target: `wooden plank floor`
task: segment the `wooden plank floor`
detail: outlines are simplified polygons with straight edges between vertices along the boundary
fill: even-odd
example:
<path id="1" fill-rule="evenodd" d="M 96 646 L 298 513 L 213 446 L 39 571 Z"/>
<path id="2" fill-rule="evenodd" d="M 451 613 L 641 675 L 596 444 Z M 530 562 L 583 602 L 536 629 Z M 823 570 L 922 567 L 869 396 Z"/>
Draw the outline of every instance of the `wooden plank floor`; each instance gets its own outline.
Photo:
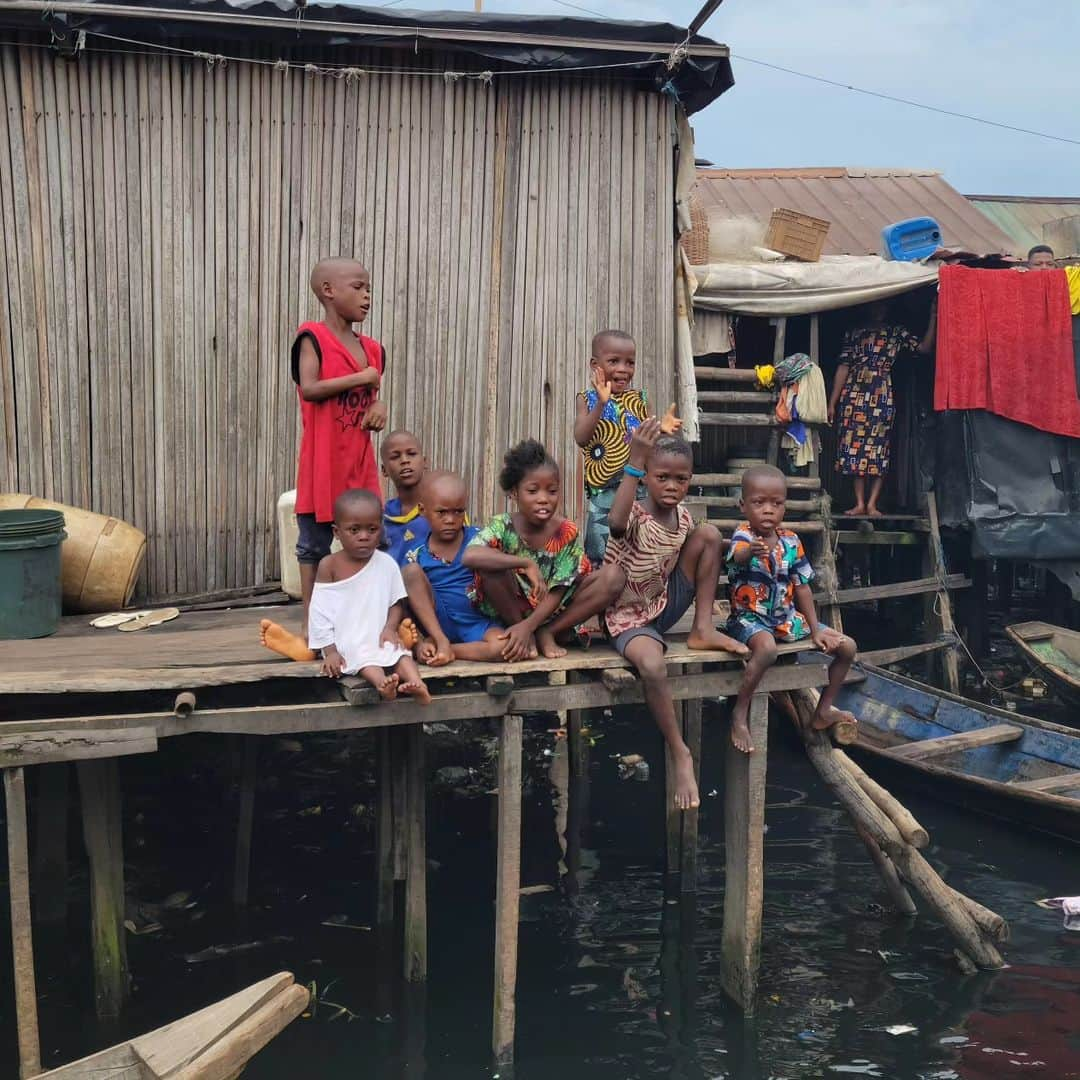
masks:
<path id="1" fill-rule="evenodd" d="M 195 688 L 256 682 L 276 678 L 317 678 L 319 663 L 295 663 L 266 650 L 259 642 L 259 620 L 268 617 L 297 632 L 301 616 L 299 604 L 268 607 L 182 613 L 177 619 L 143 631 L 126 633 L 113 629 L 92 629 L 87 616 L 63 618 L 57 635 L 36 640 L 5 642 L 0 652 L 0 694 L 22 693 L 107 692 Z M 573 648 L 565 658 L 522 662 L 518 664 L 459 662 L 440 669 L 423 668 L 425 680 L 483 677 L 492 674 L 590 670 L 628 666 L 609 646 L 598 643 L 587 649 Z M 725 662 L 726 654 L 693 652 L 674 639 L 668 652 L 668 663 Z M 780 653 L 806 651 L 807 644 L 780 646 Z"/>

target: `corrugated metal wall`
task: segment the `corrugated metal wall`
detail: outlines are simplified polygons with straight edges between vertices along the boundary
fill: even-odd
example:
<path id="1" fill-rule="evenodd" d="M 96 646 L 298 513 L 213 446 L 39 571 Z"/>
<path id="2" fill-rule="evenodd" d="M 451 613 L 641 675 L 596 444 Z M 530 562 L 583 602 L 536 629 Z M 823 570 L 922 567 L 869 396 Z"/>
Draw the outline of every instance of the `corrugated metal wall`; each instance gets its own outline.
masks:
<path id="1" fill-rule="evenodd" d="M 310 267 L 322 255 L 354 254 L 371 268 L 376 298 L 367 331 L 385 342 L 390 363 L 384 388 L 393 424 L 417 431 L 436 465 L 458 469 L 470 480 L 477 517 L 501 506 L 494 481 L 503 448 L 520 437 L 537 434 L 566 461 L 570 498 L 579 472 L 571 433 L 575 390 L 585 384 L 588 340 L 598 328 L 617 324 L 638 337 L 641 381 L 662 399 L 672 399 L 672 120 L 670 99 L 620 83 L 531 76 L 484 83 L 415 74 L 372 74 L 349 80 L 234 62 L 213 67 L 193 59 L 92 54 L 64 61 L 43 48 L 0 48 L 0 316 L 0 485 L 122 516 L 150 537 L 145 590 L 151 597 L 242 587 L 277 578 L 275 500 L 294 483 L 298 411 L 287 365 L 293 329 L 318 310 L 306 287 Z"/>

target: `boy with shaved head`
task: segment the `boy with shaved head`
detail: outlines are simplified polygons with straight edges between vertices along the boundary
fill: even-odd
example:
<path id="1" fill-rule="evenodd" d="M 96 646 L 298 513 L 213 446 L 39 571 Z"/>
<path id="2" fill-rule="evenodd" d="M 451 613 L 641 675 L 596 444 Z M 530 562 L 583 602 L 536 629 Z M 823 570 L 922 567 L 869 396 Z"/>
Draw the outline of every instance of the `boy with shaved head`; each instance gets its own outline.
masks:
<path id="1" fill-rule="evenodd" d="M 371 304 L 370 273 L 354 259 L 333 258 L 320 261 L 311 272 L 310 287 L 323 309 L 323 320 L 300 325 L 291 352 L 292 376 L 298 387 L 302 424 L 295 506 L 299 530 L 297 549 L 306 635 L 307 613 L 319 563 L 331 550 L 334 502 L 345 490 L 364 489 L 381 498 L 378 466 L 369 432 L 383 430 L 388 413 L 378 398 L 385 366 L 385 349 L 375 340 L 358 334 L 353 327 L 367 318 Z"/>

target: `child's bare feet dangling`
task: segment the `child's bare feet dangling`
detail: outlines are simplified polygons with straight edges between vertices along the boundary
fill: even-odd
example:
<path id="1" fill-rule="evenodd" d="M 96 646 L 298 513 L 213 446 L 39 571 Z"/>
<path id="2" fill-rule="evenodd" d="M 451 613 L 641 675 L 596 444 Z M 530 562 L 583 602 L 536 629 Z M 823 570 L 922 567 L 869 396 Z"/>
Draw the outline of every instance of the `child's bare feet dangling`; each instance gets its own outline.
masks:
<path id="1" fill-rule="evenodd" d="M 673 756 L 672 760 L 674 772 L 673 780 L 675 789 L 673 798 L 675 807 L 683 811 L 698 807 L 700 803 L 699 793 L 694 771 L 693 759 L 689 752 Z"/>
<path id="2" fill-rule="evenodd" d="M 385 676 L 381 684 L 377 683 L 375 685 L 379 694 L 384 700 L 391 701 L 396 699 L 398 695 L 400 678 L 396 673 L 391 675 Z"/>
<path id="3" fill-rule="evenodd" d="M 263 646 L 292 660 L 300 662 L 316 660 L 316 654 L 308 647 L 305 639 L 287 630 L 280 625 L 268 619 L 262 619 L 260 625 L 260 640 Z"/>
<path id="4" fill-rule="evenodd" d="M 827 730 L 840 723 L 857 724 L 857 718 L 850 712 L 834 707 L 823 709 L 819 707 L 812 717 L 812 728 L 817 731 Z"/>
<path id="5" fill-rule="evenodd" d="M 426 685 L 422 680 L 417 678 L 405 682 L 401 682 L 398 688 L 400 694 L 415 698 L 419 703 L 425 705 L 430 704 L 431 700 L 431 695 Z"/>
<path id="6" fill-rule="evenodd" d="M 749 703 L 743 704 L 737 701 L 732 708 L 731 719 L 731 740 L 734 747 L 744 753 L 750 754 L 754 752 L 748 722 Z"/>

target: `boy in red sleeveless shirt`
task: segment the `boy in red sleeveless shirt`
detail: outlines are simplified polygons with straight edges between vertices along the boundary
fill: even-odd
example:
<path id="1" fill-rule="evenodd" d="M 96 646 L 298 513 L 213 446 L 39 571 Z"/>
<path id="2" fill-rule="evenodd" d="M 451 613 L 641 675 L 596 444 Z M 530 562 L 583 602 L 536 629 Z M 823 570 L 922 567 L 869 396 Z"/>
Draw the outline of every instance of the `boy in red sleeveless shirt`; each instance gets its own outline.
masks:
<path id="1" fill-rule="evenodd" d="M 372 305 L 370 273 L 354 259 L 336 258 L 319 261 L 311 273 L 310 287 L 324 309 L 323 322 L 306 322 L 299 327 L 291 352 L 292 377 L 297 384 L 302 423 L 295 507 L 299 529 L 297 551 L 304 608 L 304 633 L 306 638 L 307 614 L 319 561 L 331 551 L 334 502 L 343 491 L 360 488 L 373 492 L 381 500 L 380 472 L 369 432 L 383 430 L 388 416 L 384 404 L 377 399 L 385 366 L 385 351 L 379 342 L 354 332 L 352 324 L 364 322 Z"/>

